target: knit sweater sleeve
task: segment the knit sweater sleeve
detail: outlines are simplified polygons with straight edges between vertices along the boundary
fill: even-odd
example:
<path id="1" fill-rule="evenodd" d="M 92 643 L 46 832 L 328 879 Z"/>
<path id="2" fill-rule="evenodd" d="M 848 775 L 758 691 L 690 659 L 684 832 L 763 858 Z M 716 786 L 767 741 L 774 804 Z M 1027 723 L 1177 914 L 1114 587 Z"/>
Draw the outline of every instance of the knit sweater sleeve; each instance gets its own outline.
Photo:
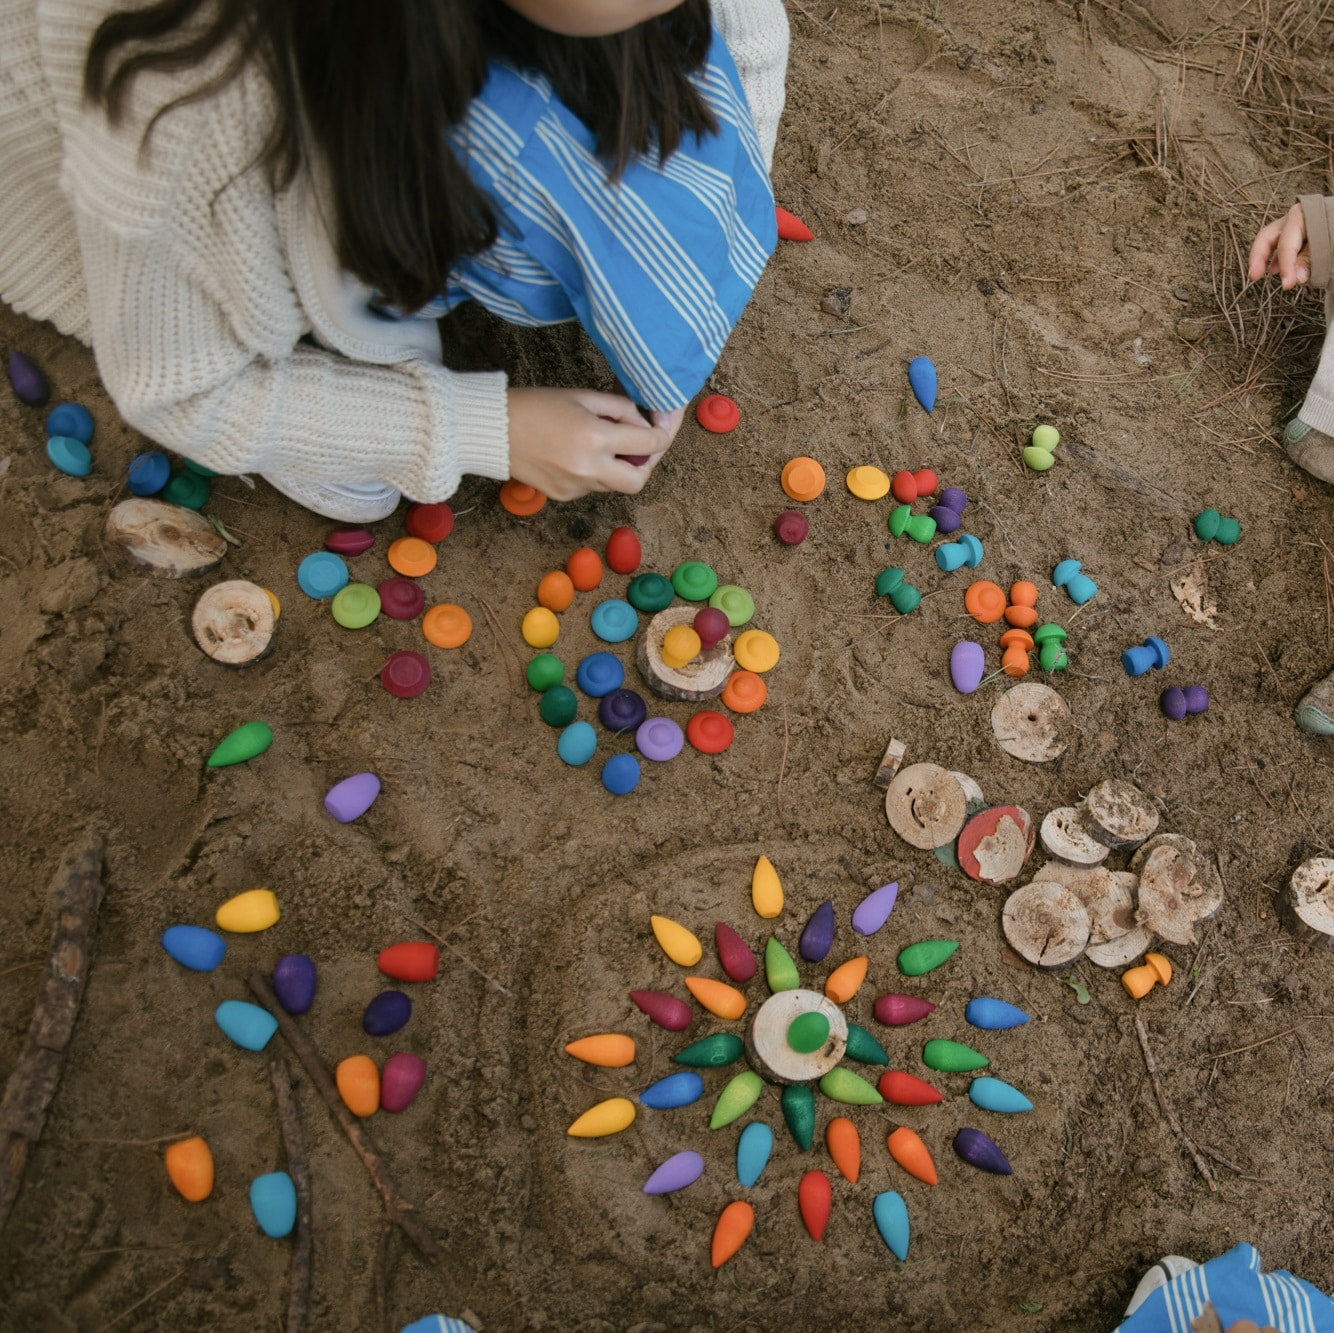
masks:
<path id="1" fill-rule="evenodd" d="M 271 91 L 259 70 L 247 70 L 208 98 L 165 112 L 146 141 L 143 132 L 153 112 L 208 73 L 192 72 L 189 84 L 158 75 L 140 76 L 125 120 L 115 126 L 82 98 L 82 70 L 91 20 L 88 0 L 42 0 L 43 61 L 59 114 L 63 156 L 60 184 L 72 207 L 86 283 L 92 345 L 106 386 L 125 420 L 161 444 L 224 473 L 255 472 L 319 483 L 380 483 L 425 502 L 447 498 L 465 472 L 503 479 L 509 472 L 504 376 L 452 374 L 439 363 L 439 340 L 431 323 L 410 328 L 366 319 L 353 335 L 338 336 L 357 294 L 355 284 L 330 280 L 325 290 L 348 300 L 349 309 L 311 307 L 315 283 L 296 280 L 291 235 L 283 223 L 288 192 L 276 193 L 256 161 L 272 116 Z"/>
<path id="2" fill-rule="evenodd" d="M 712 19 L 728 45 L 747 97 L 766 165 L 771 169 L 780 120 L 785 103 L 789 34 L 787 13 L 782 0 L 711 0 Z"/>

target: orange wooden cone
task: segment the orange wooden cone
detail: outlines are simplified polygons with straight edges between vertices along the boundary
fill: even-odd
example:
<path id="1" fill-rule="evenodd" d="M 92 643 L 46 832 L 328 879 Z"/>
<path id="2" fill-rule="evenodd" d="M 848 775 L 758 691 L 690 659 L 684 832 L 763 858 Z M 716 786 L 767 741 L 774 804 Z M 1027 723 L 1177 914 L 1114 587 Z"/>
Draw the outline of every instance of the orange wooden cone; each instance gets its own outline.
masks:
<path id="1" fill-rule="evenodd" d="M 888 1150 L 896 1162 L 907 1172 L 928 1185 L 937 1185 L 938 1177 L 934 1162 L 926 1146 L 918 1134 L 909 1127 L 901 1126 L 889 1135 L 887 1141 Z"/>
<path id="2" fill-rule="evenodd" d="M 688 975 L 684 980 L 687 987 L 700 1004 L 711 1013 L 726 1020 L 735 1020 L 741 1018 L 747 1007 L 746 998 L 740 990 L 715 979 Z"/>
<path id="3" fill-rule="evenodd" d="M 854 1123 L 846 1117 L 836 1117 L 829 1122 L 826 1131 L 826 1145 L 837 1169 L 851 1183 L 857 1183 L 861 1162 L 861 1148 L 859 1134 Z"/>
<path id="4" fill-rule="evenodd" d="M 869 960 L 867 956 L 857 956 L 844 963 L 831 974 L 826 981 L 824 990 L 826 997 L 839 1004 L 845 1003 L 853 997 L 863 982 L 867 973 Z"/>
<path id="5" fill-rule="evenodd" d="M 601 1067 L 618 1068 L 628 1065 L 634 1061 L 636 1052 L 635 1040 L 626 1034 L 604 1033 L 590 1036 L 570 1042 L 564 1048 L 567 1053 L 584 1062 Z"/>
<path id="6" fill-rule="evenodd" d="M 711 1264 L 716 1269 L 731 1258 L 740 1248 L 749 1236 L 754 1224 L 754 1209 L 748 1202 L 734 1201 L 724 1208 L 714 1229 L 711 1246 Z"/>

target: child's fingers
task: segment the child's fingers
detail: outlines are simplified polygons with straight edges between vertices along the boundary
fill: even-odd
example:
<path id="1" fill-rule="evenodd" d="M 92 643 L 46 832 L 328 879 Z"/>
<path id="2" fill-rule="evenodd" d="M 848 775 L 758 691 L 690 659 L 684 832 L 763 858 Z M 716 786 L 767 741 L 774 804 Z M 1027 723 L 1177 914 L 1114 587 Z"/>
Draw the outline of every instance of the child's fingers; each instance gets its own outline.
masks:
<path id="1" fill-rule="evenodd" d="M 1249 253 L 1248 276 L 1250 280 L 1257 281 L 1268 273 L 1277 273 L 1277 267 L 1274 258 L 1274 251 L 1284 220 L 1278 219 L 1266 225 L 1257 233 Z"/>

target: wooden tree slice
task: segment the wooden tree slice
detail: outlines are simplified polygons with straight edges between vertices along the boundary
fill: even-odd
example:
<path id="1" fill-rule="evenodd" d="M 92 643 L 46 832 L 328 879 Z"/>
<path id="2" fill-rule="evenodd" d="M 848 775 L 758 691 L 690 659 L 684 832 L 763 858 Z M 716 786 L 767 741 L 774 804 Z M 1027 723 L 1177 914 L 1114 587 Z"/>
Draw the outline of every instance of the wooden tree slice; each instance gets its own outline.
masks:
<path id="1" fill-rule="evenodd" d="M 232 580 L 213 585 L 199 597 L 192 612 L 191 626 L 194 637 L 202 651 L 213 660 L 232 666 L 244 666 L 260 659 L 270 650 L 276 625 L 276 617 L 268 594 L 259 586 L 244 580 Z"/>
<path id="2" fill-rule="evenodd" d="M 150 498 L 132 497 L 117 504 L 108 515 L 104 531 L 107 539 L 124 550 L 131 558 L 161 577 L 178 578 L 200 574 L 214 568 L 226 554 L 228 543 L 202 515 L 191 509 Z"/>
<path id="3" fill-rule="evenodd" d="M 662 643 L 668 630 L 681 625 L 691 626 L 699 609 L 697 605 L 679 605 L 669 607 L 654 616 L 640 635 L 637 651 L 637 666 L 647 685 L 660 697 L 680 701 L 699 702 L 718 697 L 736 666 L 731 649 L 733 635 L 729 634 L 717 644 L 680 668 L 669 667 L 662 661 Z"/>
<path id="4" fill-rule="evenodd" d="M 1120 779 L 1106 779 L 1088 792 L 1080 808 L 1084 826 L 1094 839 L 1113 850 L 1123 850 L 1138 846 L 1154 833 L 1159 823 L 1159 814 L 1152 801 L 1131 783 Z"/>
<path id="5" fill-rule="evenodd" d="M 1307 860 L 1297 867 L 1280 902 L 1280 917 L 1285 927 L 1306 944 L 1324 948 L 1334 946 L 1334 858 L 1318 857 Z"/>
<path id="6" fill-rule="evenodd" d="M 1146 926 L 1136 926 L 1131 930 L 1103 943 L 1091 944 L 1086 948 L 1084 956 L 1088 961 L 1102 968 L 1113 969 L 1127 966 L 1141 957 L 1151 947 L 1154 937 Z"/>
<path id="7" fill-rule="evenodd" d="M 886 816 L 893 830 L 909 844 L 920 849 L 931 850 L 952 843 L 963 828 L 967 815 L 967 799 L 960 784 L 949 772 L 934 764 L 918 763 L 901 770 L 890 784 L 885 801 Z"/>
<path id="8" fill-rule="evenodd" d="M 984 794 L 980 785 L 974 778 L 967 774 L 957 770 L 949 770 L 950 774 L 958 781 L 964 792 L 969 809 L 984 807 L 986 803 Z"/>
<path id="9" fill-rule="evenodd" d="M 1149 858 L 1160 849 L 1169 848 L 1176 852 L 1187 868 L 1185 885 L 1181 892 L 1183 907 L 1195 922 L 1209 919 L 1219 911 L 1226 895 L 1223 881 L 1216 865 L 1191 838 L 1175 833 L 1156 834 L 1137 849 L 1129 864 L 1130 870 L 1141 874 Z"/>
<path id="10" fill-rule="evenodd" d="M 1184 945 L 1196 943 L 1194 924 L 1196 919 L 1193 902 L 1188 893 L 1195 869 L 1193 859 L 1170 844 L 1163 844 L 1151 852 L 1139 867 L 1138 914 L 1140 923 L 1169 942 Z"/>
<path id="11" fill-rule="evenodd" d="M 839 1064 L 846 1050 L 848 1031 L 847 1021 L 841 1009 L 823 994 L 799 988 L 777 992 L 763 1003 L 754 1016 L 744 1044 L 752 1068 L 770 1082 L 786 1084 L 814 1081 Z M 796 1018 L 807 1013 L 819 1013 L 829 1021 L 829 1035 L 825 1042 L 813 1052 L 795 1051 L 787 1040 L 788 1028 Z"/>
<path id="12" fill-rule="evenodd" d="M 1085 829 L 1078 809 L 1069 806 L 1052 809 L 1043 819 L 1040 831 L 1041 840 L 1047 852 L 1061 861 L 1074 866 L 1087 866 L 1098 865 L 1108 857 L 1109 848 L 1096 841 Z"/>
<path id="13" fill-rule="evenodd" d="M 1008 690 L 992 708 L 991 723 L 997 741 L 1007 753 L 1028 763 L 1041 763 L 1057 759 L 1068 747 L 1071 722 L 1069 709 L 1062 697 L 1051 687 L 1035 682 L 1024 682 Z"/>
<path id="14" fill-rule="evenodd" d="M 1034 876 L 1035 881 L 1055 882 L 1072 891 L 1082 902 L 1090 918 L 1089 948 L 1099 946 L 1126 935 L 1137 927 L 1136 908 L 1137 876 L 1129 872 L 1108 870 L 1105 866 L 1079 867 L 1060 862 L 1048 862 Z"/>
<path id="15" fill-rule="evenodd" d="M 1017 877 L 1033 847 L 1035 832 L 1031 816 L 1019 806 L 1007 805 L 982 810 L 967 821 L 958 839 L 957 857 L 960 868 L 972 879 L 987 884 L 1005 883 Z"/>
<path id="16" fill-rule="evenodd" d="M 1083 952 L 1089 939 L 1090 923 L 1088 914 L 1078 897 L 1070 890 L 1055 882 L 1034 881 L 1011 894 L 1004 907 L 1002 920 L 1005 937 L 1013 949 L 1028 961 L 1043 968 L 1062 967 L 1076 960 Z"/>

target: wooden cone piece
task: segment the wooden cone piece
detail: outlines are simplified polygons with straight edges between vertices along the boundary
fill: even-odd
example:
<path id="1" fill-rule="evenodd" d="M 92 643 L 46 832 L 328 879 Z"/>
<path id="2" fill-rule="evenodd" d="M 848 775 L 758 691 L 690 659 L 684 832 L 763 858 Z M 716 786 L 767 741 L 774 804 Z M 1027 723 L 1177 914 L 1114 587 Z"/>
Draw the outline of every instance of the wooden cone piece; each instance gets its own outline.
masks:
<path id="1" fill-rule="evenodd" d="M 276 624 L 272 603 L 262 587 L 243 580 L 233 580 L 213 585 L 200 596 L 192 612 L 191 627 L 195 640 L 205 655 L 228 666 L 245 666 L 263 657 L 270 649 Z"/>
<path id="2" fill-rule="evenodd" d="M 1009 689 L 994 705 L 991 716 L 992 729 L 999 744 L 1009 755 L 1030 763 L 1041 763 L 1056 759 L 1066 750 L 1071 726 L 1070 711 L 1064 700 L 1054 689 L 1036 682 L 1026 682 Z"/>
<path id="3" fill-rule="evenodd" d="M 1131 870 L 1139 873 L 1139 920 L 1146 927 L 1173 943 L 1187 944 L 1195 942 L 1194 923 L 1210 918 L 1221 908 L 1224 898 L 1224 886 L 1215 864 L 1207 858 L 1192 839 L 1179 834 L 1167 833 L 1151 838 L 1140 847 L 1130 862 Z"/>
<path id="4" fill-rule="evenodd" d="M 1065 966 L 1080 957 L 1089 939 L 1090 923 L 1088 913 L 1074 892 L 1055 882 L 1034 881 L 1011 894 L 1003 909 L 1003 931 L 1008 942 L 1026 961 L 1048 969 Z"/>
<path id="5" fill-rule="evenodd" d="M 1329 949 L 1334 943 L 1334 858 L 1318 857 L 1307 860 L 1297 867 L 1286 890 L 1280 899 L 1279 911 L 1281 923 L 1304 944 Z"/>
<path id="6" fill-rule="evenodd" d="M 899 771 L 887 790 L 885 804 L 887 819 L 896 833 L 913 847 L 929 850 L 951 843 L 959 835 L 967 817 L 967 800 L 963 788 L 949 772 L 934 764 L 917 763 Z"/>
<path id="7" fill-rule="evenodd" d="M 108 515 L 104 531 L 108 541 L 123 549 L 132 559 L 161 577 L 178 578 L 200 574 L 214 568 L 225 556 L 229 545 L 208 520 L 194 510 L 151 498 L 133 497 L 118 503 Z"/>
<path id="8" fill-rule="evenodd" d="M 1131 783 L 1120 779 L 1108 779 L 1099 783 L 1088 792 L 1080 808 L 1084 826 L 1095 840 L 1114 850 L 1122 850 L 1139 846 L 1156 831 L 1159 820 L 1158 811 L 1149 798 Z"/>
<path id="9" fill-rule="evenodd" d="M 1101 864 L 1109 855 L 1109 848 L 1100 843 L 1084 828 L 1079 811 L 1073 806 L 1053 808 L 1044 818 L 1041 825 L 1040 836 L 1044 847 L 1050 855 L 1073 866 L 1091 866 Z"/>
<path id="10" fill-rule="evenodd" d="M 736 666 L 731 650 L 732 634 L 728 635 L 711 649 L 702 652 L 681 668 L 668 667 L 662 659 L 662 644 L 667 631 L 678 626 L 691 626 L 700 607 L 693 604 L 671 606 L 654 616 L 640 635 L 637 652 L 637 665 L 643 679 L 657 695 L 672 700 L 698 702 L 718 697 Z"/>

